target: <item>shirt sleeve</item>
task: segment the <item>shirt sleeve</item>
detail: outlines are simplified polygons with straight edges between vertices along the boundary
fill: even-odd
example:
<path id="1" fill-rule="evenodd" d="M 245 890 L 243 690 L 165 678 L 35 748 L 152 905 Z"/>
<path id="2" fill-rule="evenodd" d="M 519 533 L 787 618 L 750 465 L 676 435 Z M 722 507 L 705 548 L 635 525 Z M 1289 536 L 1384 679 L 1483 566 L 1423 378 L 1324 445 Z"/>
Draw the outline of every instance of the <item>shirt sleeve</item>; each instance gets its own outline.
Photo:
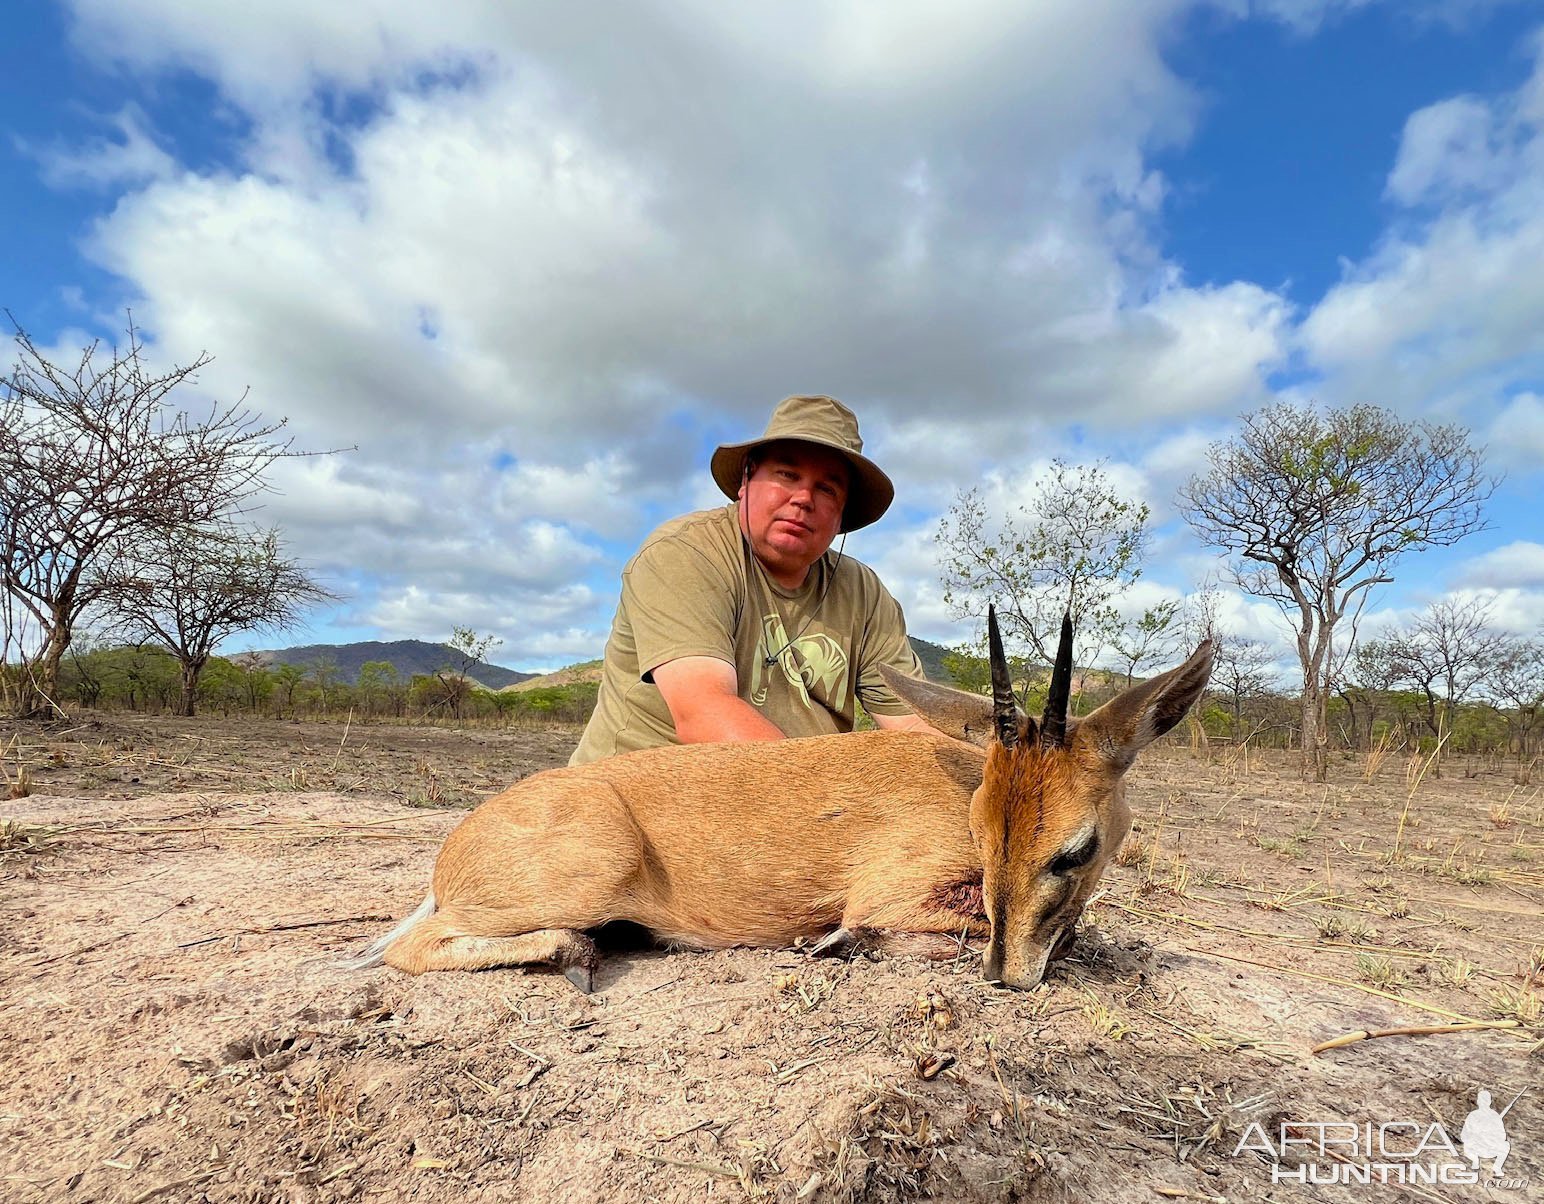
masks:
<path id="1" fill-rule="evenodd" d="M 652 683 L 652 669 L 685 656 L 708 656 L 735 664 L 735 632 L 739 617 L 739 587 L 725 567 L 681 538 L 664 538 L 645 545 L 626 569 L 622 579 L 622 603 L 630 617 L 641 680 Z"/>
<path id="2" fill-rule="evenodd" d="M 905 676 L 924 677 L 922 667 L 907 638 L 904 616 L 901 607 L 876 579 L 877 595 L 865 635 L 857 687 L 859 701 L 871 715 L 902 716 L 914 713 L 912 708 L 897 697 L 879 675 L 879 665 L 888 665 Z"/>

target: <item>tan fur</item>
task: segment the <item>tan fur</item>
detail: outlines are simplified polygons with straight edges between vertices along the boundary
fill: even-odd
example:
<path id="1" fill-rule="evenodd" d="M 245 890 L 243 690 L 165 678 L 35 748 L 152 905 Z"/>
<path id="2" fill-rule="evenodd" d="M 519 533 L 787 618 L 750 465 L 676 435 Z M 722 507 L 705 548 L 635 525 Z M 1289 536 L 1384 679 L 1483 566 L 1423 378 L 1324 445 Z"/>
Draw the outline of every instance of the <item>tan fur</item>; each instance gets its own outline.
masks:
<path id="1" fill-rule="evenodd" d="M 438 857 L 426 906 L 355 963 L 366 966 L 379 959 L 410 973 L 534 962 L 551 962 L 587 990 L 596 957 L 586 931 L 619 919 L 643 925 L 664 941 L 692 947 L 781 946 L 833 932 L 878 932 L 890 948 L 944 949 L 915 934 L 988 935 L 977 902 L 1001 908 L 1001 930 L 993 931 L 988 972 L 1015 986 L 1044 971 L 1038 945 L 1055 939 L 1064 923 L 1026 932 L 1026 917 L 1042 898 L 1045 865 L 1091 821 L 1101 828 L 1101 853 L 1068 900 L 1080 907 L 1129 822 L 1109 749 L 1114 728 L 1140 730 L 1143 721 L 1112 703 L 1074 728 L 1066 748 L 1041 749 L 1031 741 L 1011 750 L 936 735 L 882 731 L 781 742 L 669 746 L 534 775 L 481 805 L 450 834 Z M 908 698 L 907 678 L 890 683 L 926 716 L 936 697 Z M 986 701 L 948 690 L 953 709 L 991 707 Z M 989 733 L 989 721 L 953 725 Z"/>

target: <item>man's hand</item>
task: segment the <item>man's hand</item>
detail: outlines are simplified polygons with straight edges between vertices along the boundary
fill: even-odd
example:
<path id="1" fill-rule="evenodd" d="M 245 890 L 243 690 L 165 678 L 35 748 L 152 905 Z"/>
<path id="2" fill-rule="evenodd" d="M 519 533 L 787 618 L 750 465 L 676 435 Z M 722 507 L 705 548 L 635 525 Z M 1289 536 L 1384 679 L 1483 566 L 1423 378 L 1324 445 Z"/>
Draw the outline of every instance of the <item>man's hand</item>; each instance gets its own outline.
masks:
<path id="1" fill-rule="evenodd" d="M 691 656 L 668 662 L 653 669 L 652 676 L 672 715 L 678 739 L 683 743 L 730 742 L 784 739 L 784 732 L 737 695 L 737 673 L 731 663 L 709 656 Z"/>

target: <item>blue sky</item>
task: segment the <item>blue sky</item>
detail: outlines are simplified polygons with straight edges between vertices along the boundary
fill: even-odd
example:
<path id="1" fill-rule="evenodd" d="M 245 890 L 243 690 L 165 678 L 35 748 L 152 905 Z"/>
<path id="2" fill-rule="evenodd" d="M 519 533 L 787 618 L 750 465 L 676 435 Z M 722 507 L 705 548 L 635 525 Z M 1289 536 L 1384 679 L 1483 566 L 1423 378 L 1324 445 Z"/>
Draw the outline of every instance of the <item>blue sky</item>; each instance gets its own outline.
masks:
<path id="1" fill-rule="evenodd" d="M 1519 0 L 973 0 L 941 13 L 931 5 L 636 3 L 587 7 L 467 0 L 435 8 L 372 0 L 342 15 L 296 0 L 251 6 L 171 0 L 78 0 L 17 5 L 0 56 L 0 147 L 9 187 L 0 198 L 0 300 L 40 343 L 68 347 L 114 330 L 129 305 L 160 357 L 216 356 L 199 388 L 289 419 L 300 445 L 358 450 L 285 467 L 264 515 L 346 600 L 292 639 L 443 638 L 458 624 L 501 635 L 503 663 L 542 669 L 600 652 L 622 562 L 654 522 L 716 498 L 705 467 L 713 443 L 755 435 L 780 395 L 831 391 L 858 410 L 871 451 L 897 480 L 900 505 L 848 549 L 881 570 L 918 634 L 947 643 L 965 635 L 942 602 L 931 535 L 957 489 L 979 483 L 1004 512 L 1023 499 L 1052 456 L 1097 460 L 1154 509 L 1157 539 L 1133 608 L 1193 593 L 1218 563 L 1173 517 L 1173 492 L 1239 417 L 1273 398 L 1384 404 L 1407 416 L 1468 425 L 1507 480 L 1490 507 L 1491 530 L 1413 561 L 1374 602 L 1373 626 L 1394 622 L 1444 593 L 1486 592 L 1502 625 L 1534 631 L 1544 610 L 1544 534 L 1537 519 L 1544 445 L 1544 4 Z M 1224 621 L 1287 648 L 1270 607 L 1232 595 Z"/>

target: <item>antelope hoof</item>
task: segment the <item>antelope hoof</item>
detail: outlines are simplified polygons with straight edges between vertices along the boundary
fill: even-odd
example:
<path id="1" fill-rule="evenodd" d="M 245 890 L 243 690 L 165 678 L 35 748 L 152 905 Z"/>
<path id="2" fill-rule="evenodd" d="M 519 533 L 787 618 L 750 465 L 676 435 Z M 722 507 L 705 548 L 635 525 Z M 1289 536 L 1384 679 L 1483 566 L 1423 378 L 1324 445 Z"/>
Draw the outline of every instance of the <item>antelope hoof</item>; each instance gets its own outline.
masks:
<path id="1" fill-rule="evenodd" d="M 809 946 L 808 951 L 811 956 L 831 956 L 844 957 L 849 955 L 859 947 L 862 938 L 858 934 L 841 926 Z"/>
<path id="2" fill-rule="evenodd" d="M 586 994 L 594 993 L 594 965 L 577 963 L 563 967 L 563 974 L 577 989 Z"/>
<path id="3" fill-rule="evenodd" d="M 1072 951 L 1076 942 L 1076 932 L 1075 925 L 1068 924 L 1059 935 L 1052 949 L 1049 960 L 1057 960 L 1067 957 Z"/>

